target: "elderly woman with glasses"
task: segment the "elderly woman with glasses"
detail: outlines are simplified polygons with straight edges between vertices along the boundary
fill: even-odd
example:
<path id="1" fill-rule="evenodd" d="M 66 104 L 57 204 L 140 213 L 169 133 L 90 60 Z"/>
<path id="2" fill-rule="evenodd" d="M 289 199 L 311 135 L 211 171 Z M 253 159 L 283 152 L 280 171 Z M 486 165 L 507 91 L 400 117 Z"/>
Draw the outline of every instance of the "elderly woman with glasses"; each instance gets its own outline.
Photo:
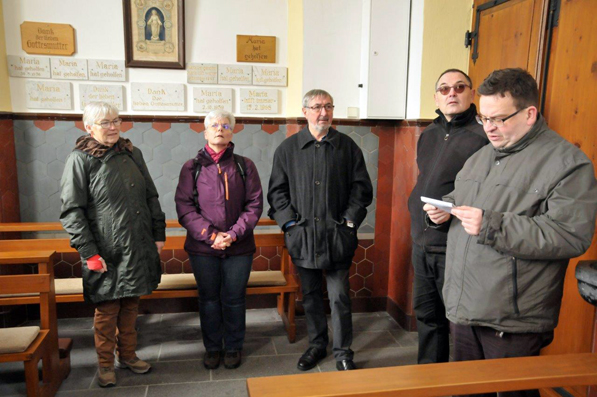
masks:
<path id="1" fill-rule="evenodd" d="M 161 276 L 160 253 L 165 241 L 165 216 L 161 209 L 156 188 L 149 173 L 141 152 L 127 139 L 122 138 L 120 128 L 122 120 L 118 116 L 118 109 L 109 103 L 95 102 L 85 106 L 83 117 L 84 126 L 87 134 L 78 138 L 74 149 L 67 158 L 61 184 L 62 190 L 61 194 L 62 210 L 60 219 L 64 228 L 71 236 L 71 246 L 77 249 L 82 259 L 82 274 L 85 300 L 96 305 L 94 322 L 95 342 L 99 365 L 98 384 L 103 387 L 116 385 L 114 365 L 120 368 L 128 368 L 135 373 L 147 373 L 151 367 L 148 363 L 139 359 L 136 354 L 137 336 L 135 327 L 140 296 L 150 294 L 158 285 Z M 118 356 L 115 363 L 114 350 Z"/>
<path id="2" fill-rule="evenodd" d="M 254 163 L 247 158 L 234 154 L 233 133 L 235 118 L 230 112 L 217 110 L 206 115 L 204 136 L 207 142 L 194 159 L 187 161 L 182 168 L 175 197 L 178 220 L 188 230 L 185 245 L 198 287 L 201 328 L 205 350 L 204 365 L 206 369 L 216 369 L 219 365 L 224 351 L 224 366 L 229 369 L 237 368 L 241 362 L 241 355 L 245 334 L 245 295 L 254 253 L 256 249 L 253 231 L 262 213 L 263 199 L 259 175 Z"/>

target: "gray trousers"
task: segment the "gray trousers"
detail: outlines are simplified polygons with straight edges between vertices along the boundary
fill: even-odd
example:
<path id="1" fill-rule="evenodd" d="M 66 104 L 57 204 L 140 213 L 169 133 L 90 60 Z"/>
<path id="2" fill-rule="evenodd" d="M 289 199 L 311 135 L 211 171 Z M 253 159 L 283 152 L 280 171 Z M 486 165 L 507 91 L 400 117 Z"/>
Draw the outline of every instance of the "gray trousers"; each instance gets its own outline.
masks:
<path id="1" fill-rule="evenodd" d="M 350 348 L 353 339 L 352 326 L 351 302 L 349 294 L 350 289 L 349 280 L 349 269 L 324 271 L 320 269 L 309 269 L 296 266 L 300 278 L 303 297 L 303 306 L 305 310 L 309 340 L 309 346 L 325 350 L 329 342 L 326 316 L 325 312 L 322 285 L 324 273 L 326 278 L 327 288 L 331 311 L 333 335 L 333 352 L 336 360 L 352 360 L 354 353 Z"/>

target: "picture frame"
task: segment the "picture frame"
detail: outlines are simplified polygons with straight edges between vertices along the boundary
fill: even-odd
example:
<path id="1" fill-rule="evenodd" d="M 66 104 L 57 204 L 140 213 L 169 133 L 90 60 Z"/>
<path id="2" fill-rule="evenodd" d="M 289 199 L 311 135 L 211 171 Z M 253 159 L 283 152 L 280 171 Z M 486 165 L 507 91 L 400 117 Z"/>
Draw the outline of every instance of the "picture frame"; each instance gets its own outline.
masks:
<path id="1" fill-rule="evenodd" d="M 145 68 L 185 69 L 185 40 L 184 17 L 184 0 L 123 0 L 126 67 Z"/>

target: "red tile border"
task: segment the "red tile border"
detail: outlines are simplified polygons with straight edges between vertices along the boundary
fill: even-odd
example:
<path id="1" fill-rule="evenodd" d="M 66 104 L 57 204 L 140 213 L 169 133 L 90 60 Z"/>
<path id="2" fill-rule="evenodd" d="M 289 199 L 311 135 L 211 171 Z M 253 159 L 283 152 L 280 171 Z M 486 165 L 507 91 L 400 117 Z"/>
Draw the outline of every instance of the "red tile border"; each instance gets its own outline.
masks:
<path id="1" fill-rule="evenodd" d="M 55 121 L 53 120 L 35 120 L 34 123 L 35 126 L 43 131 L 46 131 L 50 129 L 55 126 Z"/>
<path id="2" fill-rule="evenodd" d="M 262 130 L 267 133 L 271 135 L 279 130 L 279 125 L 273 124 L 265 125 L 264 123 L 261 127 Z"/>
<path id="3" fill-rule="evenodd" d="M 152 124 L 152 128 L 156 130 L 161 133 L 162 133 L 170 129 L 171 127 L 171 123 L 163 122 L 153 122 Z"/>

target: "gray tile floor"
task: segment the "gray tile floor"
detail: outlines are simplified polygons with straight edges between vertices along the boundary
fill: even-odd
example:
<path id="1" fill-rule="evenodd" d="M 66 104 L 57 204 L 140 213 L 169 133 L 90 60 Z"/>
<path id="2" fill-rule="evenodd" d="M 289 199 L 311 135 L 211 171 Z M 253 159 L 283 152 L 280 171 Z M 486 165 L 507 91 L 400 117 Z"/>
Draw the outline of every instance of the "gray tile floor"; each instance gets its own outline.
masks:
<path id="1" fill-rule="evenodd" d="M 96 359 L 91 318 L 59 320 L 59 336 L 73 338 L 74 343 L 71 355 L 72 371 L 59 390 L 58 396 L 104 397 L 121 396 L 131 397 L 188 396 L 246 396 L 246 378 L 254 377 L 303 373 L 296 368 L 297 361 L 308 345 L 308 341 L 304 317 L 297 317 L 297 340 L 293 345 L 288 342 L 282 322 L 274 309 L 261 309 L 247 311 L 247 330 L 242 365 L 236 370 L 227 370 L 222 366 L 215 370 L 205 370 L 202 361 L 204 349 L 201 339 L 199 318 L 197 313 L 160 314 L 140 316 L 138 320 L 139 336 L 138 356 L 152 364 L 152 372 L 142 375 L 133 374 L 130 370 L 117 370 L 117 386 L 109 389 L 98 388 L 96 376 Z M 359 368 L 368 368 L 416 364 L 417 346 L 416 333 L 405 332 L 386 312 L 360 313 L 353 315 L 355 362 Z M 26 396 L 21 364 L 0 364 L 0 396 Z M 335 371 L 335 361 L 330 353 L 312 372 Z"/>

